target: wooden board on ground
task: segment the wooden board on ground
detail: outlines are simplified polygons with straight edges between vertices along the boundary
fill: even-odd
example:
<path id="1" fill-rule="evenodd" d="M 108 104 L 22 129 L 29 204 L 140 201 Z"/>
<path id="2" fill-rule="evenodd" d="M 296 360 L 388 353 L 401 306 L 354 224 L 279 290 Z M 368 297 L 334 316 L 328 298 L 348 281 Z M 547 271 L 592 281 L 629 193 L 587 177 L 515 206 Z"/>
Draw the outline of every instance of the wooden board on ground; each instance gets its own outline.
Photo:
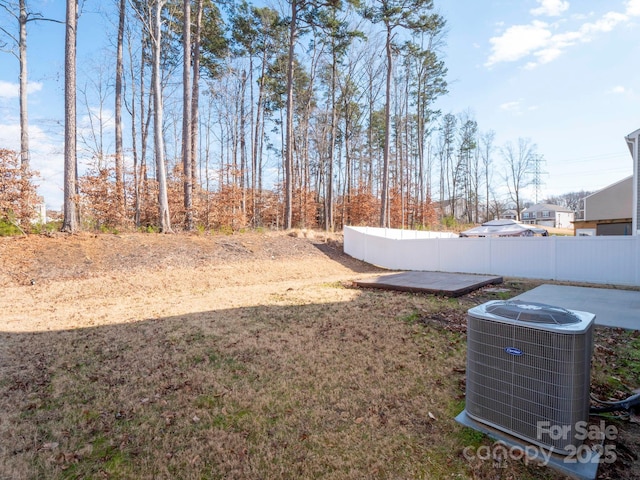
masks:
<path id="1" fill-rule="evenodd" d="M 499 276 L 478 275 L 472 274 L 419 271 L 404 272 L 384 275 L 355 281 L 356 285 L 366 288 L 375 288 L 415 292 L 429 293 L 446 296 L 457 297 L 478 289 L 485 285 L 502 283 L 503 278 Z"/>

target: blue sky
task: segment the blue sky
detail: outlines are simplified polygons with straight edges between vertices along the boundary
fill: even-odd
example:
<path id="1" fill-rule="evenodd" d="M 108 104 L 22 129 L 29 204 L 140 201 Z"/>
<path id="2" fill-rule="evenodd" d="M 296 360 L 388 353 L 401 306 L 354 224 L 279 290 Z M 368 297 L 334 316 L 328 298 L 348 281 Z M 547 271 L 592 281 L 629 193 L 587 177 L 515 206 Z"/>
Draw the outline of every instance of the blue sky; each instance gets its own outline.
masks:
<path id="1" fill-rule="evenodd" d="M 449 0 L 440 3 L 440 9 L 448 21 L 449 30 L 446 51 L 451 93 L 439 103 L 443 110 L 456 112 L 470 109 L 475 115 L 481 130 L 494 129 L 498 146 L 521 137 L 532 139 L 545 159 L 542 196 L 582 190 L 596 190 L 632 174 L 632 160 L 623 137 L 640 127 L 640 93 L 638 59 L 640 55 L 640 1 L 571 1 L 553 0 L 523 1 L 493 0 L 487 1 Z"/>
<path id="2" fill-rule="evenodd" d="M 597 190 L 632 174 L 632 162 L 623 137 L 640 127 L 640 93 L 638 60 L 640 53 L 640 0 L 525 0 L 433 0 L 448 22 L 445 52 L 450 93 L 437 102 L 443 112 L 458 113 L 469 110 L 478 122 L 480 131 L 495 130 L 497 147 L 508 141 L 516 142 L 519 137 L 530 138 L 545 159 L 542 196 L 581 190 Z M 40 21 L 29 25 L 30 131 L 33 151 L 32 164 L 41 173 L 40 190 L 50 208 L 60 208 L 62 200 L 62 114 L 64 26 Z M 79 86 L 103 67 L 110 76 L 111 42 L 104 34 L 106 20 L 96 10 L 112 6 L 106 2 L 87 0 L 79 22 L 78 43 Z M 17 149 L 19 144 L 17 84 L 18 62 L 11 54 L 0 53 L 0 147 Z M 31 9 L 60 20 L 64 20 L 64 2 L 60 0 L 30 0 Z M 16 27 L 5 16 L 0 16 L 0 25 L 12 30 Z M 87 110 L 79 104 L 79 124 Z"/>

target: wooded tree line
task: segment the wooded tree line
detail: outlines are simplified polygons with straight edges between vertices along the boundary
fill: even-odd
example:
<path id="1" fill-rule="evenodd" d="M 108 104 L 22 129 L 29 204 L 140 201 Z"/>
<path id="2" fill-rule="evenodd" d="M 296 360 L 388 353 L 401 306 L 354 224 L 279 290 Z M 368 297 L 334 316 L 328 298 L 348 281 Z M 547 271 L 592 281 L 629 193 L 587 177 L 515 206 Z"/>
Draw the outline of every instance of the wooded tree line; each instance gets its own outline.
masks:
<path id="1" fill-rule="evenodd" d="M 418 228 L 433 225 L 444 216 L 472 223 L 499 216 L 507 201 L 521 210 L 521 191 L 535 180 L 535 167 L 542 159 L 528 138 L 497 148 L 493 131 L 481 132 L 471 113 L 441 114 L 435 106 L 437 98 L 447 93 L 447 69 L 441 54 L 445 19 L 434 11 L 433 0 L 369 0 L 363 4 L 338 0 L 287 0 L 286 11 L 236 2 L 220 4 L 207 0 L 114 0 L 102 3 L 106 16 L 113 19 L 114 65 L 95 70 L 90 82 L 77 86 L 76 59 L 78 0 L 67 0 L 65 59 L 65 136 L 64 231 L 75 231 L 83 225 L 97 228 L 156 227 L 166 233 L 178 228 L 308 227 L 332 230 L 355 224 Z M 21 67 L 21 157 L 23 169 L 29 168 L 28 127 L 26 105 L 26 24 L 32 20 L 48 20 L 29 9 L 28 0 L 0 0 L 0 6 L 13 15 L 20 34 L 13 37 Z M 79 105 L 91 122 L 79 132 L 76 123 Z M 88 168 L 80 173 L 77 158 L 90 159 Z M 506 187 L 508 199 L 499 191 Z"/>

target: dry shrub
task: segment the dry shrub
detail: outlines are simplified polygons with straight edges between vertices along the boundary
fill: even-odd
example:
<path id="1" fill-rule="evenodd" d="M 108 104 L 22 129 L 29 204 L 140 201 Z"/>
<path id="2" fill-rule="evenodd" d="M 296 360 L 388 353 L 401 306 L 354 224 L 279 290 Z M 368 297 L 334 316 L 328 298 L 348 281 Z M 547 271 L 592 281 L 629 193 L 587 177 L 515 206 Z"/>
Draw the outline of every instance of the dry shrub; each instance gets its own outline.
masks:
<path id="1" fill-rule="evenodd" d="M 320 205 L 317 201 L 317 192 L 301 188 L 296 188 L 293 192 L 292 219 L 292 225 L 301 228 L 317 228 Z"/>
<path id="2" fill-rule="evenodd" d="M 139 195 L 140 201 L 140 211 L 139 226 L 148 227 L 157 226 L 159 222 L 158 199 L 158 182 L 154 179 L 144 178 L 141 183 Z"/>
<path id="3" fill-rule="evenodd" d="M 173 228 L 184 225 L 186 211 L 184 205 L 184 179 L 182 165 L 181 163 L 177 163 L 171 171 L 167 179 L 167 193 L 171 223 Z M 156 198 L 156 209 L 157 207 L 157 196 Z"/>
<path id="4" fill-rule="evenodd" d="M 282 228 L 284 224 L 284 193 L 280 184 L 272 190 L 254 190 L 241 187 L 240 175 L 237 169 L 229 168 L 224 171 L 221 185 L 214 191 L 208 191 L 197 185 L 193 185 L 192 206 L 193 221 L 198 228 L 231 231 L 257 227 Z M 148 228 L 158 225 L 158 183 L 156 179 L 146 178 L 141 171 L 137 200 L 133 182 L 126 182 L 126 209 L 120 208 L 113 167 L 91 171 L 80 179 L 82 214 L 86 223 L 97 229 L 109 229 L 126 228 L 134 224 Z M 379 221 L 380 199 L 365 187 L 357 187 L 351 195 L 337 197 L 334 207 L 334 225 L 337 230 L 346 225 L 376 225 Z M 390 207 L 390 226 L 395 227 L 430 227 L 436 223 L 436 213 L 430 200 L 420 203 L 417 198 L 401 194 L 398 188 L 392 188 L 389 195 Z M 311 229 L 321 227 L 324 222 L 324 203 L 317 191 L 296 186 L 293 191 L 292 206 L 292 227 Z M 176 163 L 169 171 L 167 182 L 167 192 L 171 222 L 174 229 L 185 225 L 186 211 L 184 204 L 184 179 L 181 163 Z"/>
<path id="5" fill-rule="evenodd" d="M 257 208 L 255 214 L 255 226 L 274 228 L 279 228 L 282 226 L 283 212 L 283 205 L 280 197 L 277 192 L 265 190 L 258 195 Z"/>
<path id="6" fill-rule="evenodd" d="M 437 224 L 437 215 L 434 207 L 430 199 L 422 203 L 415 197 L 407 195 L 403 195 L 397 187 L 390 190 L 390 226 L 393 228 L 404 228 L 431 227 Z"/>
<path id="7" fill-rule="evenodd" d="M 115 181 L 115 168 L 101 168 L 90 170 L 87 174 L 79 178 L 80 198 L 80 206 L 83 220 L 97 230 L 122 228 L 127 222 L 126 210 L 119 204 L 122 200 L 121 193 L 117 192 Z"/>
<path id="8" fill-rule="evenodd" d="M 234 232 L 247 226 L 247 219 L 242 207 L 243 198 L 242 189 L 235 185 L 225 185 L 217 192 L 212 194 L 212 202 L 214 207 L 211 218 L 210 224 L 212 228 L 220 229 L 229 228 Z"/>
<path id="9" fill-rule="evenodd" d="M 35 206 L 39 200 L 36 190 L 36 186 L 32 182 L 33 177 L 36 176 L 36 172 L 22 166 L 20 161 L 19 154 L 13 151 L 4 149 L 0 149 L 0 220 L 15 222 L 24 230 L 28 230 L 32 219 L 36 219 L 36 213 Z"/>
<path id="10" fill-rule="evenodd" d="M 370 190 L 365 188 L 360 187 L 355 190 L 355 193 L 349 196 L 340 198 L 336 207 L 337 214 L 336 219 L 343 225 L 376 225 L 379 221 L 380 200 L 372 194 Z"/>

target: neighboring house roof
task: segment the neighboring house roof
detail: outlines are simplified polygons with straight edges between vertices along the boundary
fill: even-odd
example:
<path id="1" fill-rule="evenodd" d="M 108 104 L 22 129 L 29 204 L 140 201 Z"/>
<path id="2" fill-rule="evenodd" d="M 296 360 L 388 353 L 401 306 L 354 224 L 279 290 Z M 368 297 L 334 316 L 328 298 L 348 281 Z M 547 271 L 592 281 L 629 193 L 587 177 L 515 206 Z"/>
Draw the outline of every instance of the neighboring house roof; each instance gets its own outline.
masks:
<path id="1" fill-rule="evenodd" d="M 633 175 L 632 175 L 611 184 L 600 189 L 584 197 L 584 199 L 586 199 L 599 194 L 599 193 L 612 188 L 624 182 L 627 182 L 633 179 Z"/>
<path id="2" fill-rule="evenodd" d="M 523 213 L 527 212 L 528 213 L 536 212 L 541 211 L 547 211 L 562 212 L 573 213 L 573 211 L 565 207 L 560 206 L 556 205 L 543 203 L 538 204 L 534 205 L 523 210 Z"/>
<path id="3" fill-rule="evenodd" d="M 635 139 L 639 137 L 640 135 L 640 129 L 638 129 L 625 136 L 629 150 L 632 156 L 634 155 L 633 146 Z"/>

